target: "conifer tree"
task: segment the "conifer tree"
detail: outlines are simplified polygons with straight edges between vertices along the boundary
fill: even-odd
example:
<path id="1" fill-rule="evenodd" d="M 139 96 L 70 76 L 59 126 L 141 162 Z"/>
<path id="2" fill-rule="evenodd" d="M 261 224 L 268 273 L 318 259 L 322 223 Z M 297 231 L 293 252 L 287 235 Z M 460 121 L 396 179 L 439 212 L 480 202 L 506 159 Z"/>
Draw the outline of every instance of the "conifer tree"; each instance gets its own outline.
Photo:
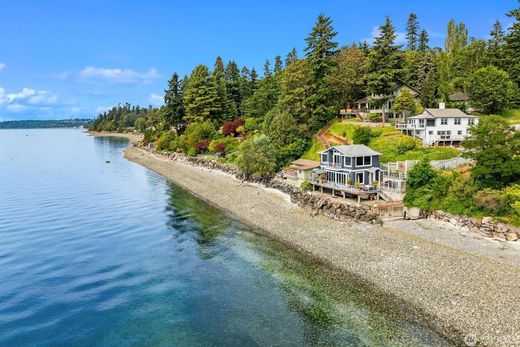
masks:
<path id="1" fill-rule="evenodd" d="M 410 50 L 415 50 L 417 49 L 419 25 L 416 14 L 412 13 L 410 13 L 408 19 L 406 27 L 407 49 Z"/>
<path id="2" fill-rule="evenodd" d="M 165 92 L 164 100 L 165 102 L 165 108 L 163 114 L 167 128 L 171 128 L 174 127 L 178 132 L 183 126 L 185 112 L 183 99 L 184 89 L 184 85 L 183 80 L 179 78 L 178 74 L 175 72 L 172 76 L 168 83 L 168 88 Z M 139 111 L 137 109 L 137 114 Z"/>
<path id="3" fill-rule="evenodd" d="M 214 117 L 217 121 L 221 121 L 226 119 L 226 117 L 229 105 L 229 101 L 227 97 L 226 83 L 225 74 L 225 70 L 222 58 L 218 56 L 215 62 L 214 69 L 211 80 L 214 85 L 216 94 L 215 106 L 214 113 Z"/>
<path id="4" fill-rule="evenodd" d="M 274 72 L 276 74 L 281 72 L 283 68 L 283 63 L 281 57 L 279 55 L 275 57 Z"/>
<path id="5" fill-rule="evenodd" d="M 268 59 L 265 60 L 263 68 L 264 74 L 264 78 L 270 77 L 272 74 L 271 68 L 270 67 L 270 63 Z"/>
<path id="6" fill-rule="evenodd" d="M 426 30 L 422 30 L 419 36 L 419 38 L 417 50 L 421 52 L 426 52 L 428 49 L 429 51 L 429 38 L 428 34 Z"/>
<path id="7" fill-rule="evenodd" d="M 198 65 L 191 74 L 185 87 L 184 100 L 186 113 L 185 118 L 187 122 L 209 120 L 214 121 L 215 111 L 218 105 L 216 105 L 217 93 L 215 86 L 210 75 L 209 70 L 205 65 Z"/>
<path id="8" fill-rule="evenodd" d="M 309 34 L 306 39 L 307 45 L 305 49 L 307 62 L 308 60 L 312 74 L 312 78 L 314 93 L 306 100 L 306 104 L 310 106 L 313 111 L 310 121 L 310 128 L 314 131 L 320 128 L 333 116 L 336 111 L 331 108 L 331 104 L 327 97 L 327 91 L 325 87 L 325 78 L 335 64 L 333 57 L 336 55 L 338 43 L 334 39 L 337 34 L 332 25 L 332 19 L 320 13 L 317 19 L 316 23 Z"/>
<path id="9" fill-rule="evenodd" d="M 504 52 L 504 67 L 513 81 L 520 87 L 520 60 L 517 58 L 520 57 L 520 8 L 517 9 L 510 11 L 507 15 L 515 20 L 511 27 L 509 28 L 509 32 L 505 39 Z"/>
<path id="10" fill-rule="evenodd" d="M 392 87 L 400 82 L 403 77 L 403 60 L 399 51 L 401 47 L 394 44 L 396 36 L 395 29 L 392 24 L 390 18 L 386 16 L 386 23 L 380 27 L 380 33 L 376 38 L 372 49 L 368 57 L 367 70 L 367 83 L 369 91 L 378 94 L 388 95 L 392 91 Z M 385 122 L 385 113 L 383 109 L 382 121 Z"/>
<path id="11" fill-rule="evenodd" d="M 227 98 L 229 102 L 229 106 L 227 110 L 227 119 L 234 119 L 239 117 L 241 113 L 240 109 L 242 98 L 240 92 L 240 72 L 237 65 L 234 61 L 229 61 L 227 65 L 225 70 L 226 88 Z"/>
<path id="12" fill-rule="evenodd" d="M 287 54 L 285 61 L 285 64 L 286 66 L 295 61 L 298 59 L 297 52 L 295 48 L 291 48 L 293 49 Z"/>

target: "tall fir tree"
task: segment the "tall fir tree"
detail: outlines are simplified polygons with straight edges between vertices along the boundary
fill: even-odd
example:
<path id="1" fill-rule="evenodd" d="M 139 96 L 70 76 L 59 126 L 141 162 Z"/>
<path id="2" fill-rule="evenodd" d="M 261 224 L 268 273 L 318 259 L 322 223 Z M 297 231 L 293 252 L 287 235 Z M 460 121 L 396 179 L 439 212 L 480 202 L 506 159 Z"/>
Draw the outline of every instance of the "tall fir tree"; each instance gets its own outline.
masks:
<path id="1" fill-rule="evenodd" d="M 283 68 L 283 63 L 281 57 L 279 55 L 275 57 L 274 69 L 274 73 L 277 74 L 281 72 L 282 72 Z"/>
<path id="2" fill-rule="evenodd" d="M 263 66 L 263 70 L 264 78 L 270 77 L 272 74 L 270 62 L 268 59 L 266 59 Z"/>
<path id="3" fill-rule="evenodd" d="M 217 102 L 218 97 L 215 85 L 207 67 L 204 65 L 198 65 L 191 74 L 185 87 L 184 102 L 186 113 L 185 118 L 187 122 L 195 122 L 207 120 L 217 122 L 215 115 L 219 105 Z"/>
<path id="4" fill-rule="evenodd" d="M 419 25 L 416 14 L 410 12 L 406 26 L 406 30 L 407 48 L 409 50 L 415 50 L 417 49 L 417 45 L 419 38 Z"/>
<path id="5" fill-rule="evenodd" d="M 214 119 L 220 122 L 221 121 L 226 119 L 227 112 L 229 105 L 229 101 L 227 97 L 225 74 L 225 69 L 224 64 L 222 59 L 219 55 L 216 59 L 212 76 L 212 82 L 215 88 L 216 96 L 214 112 Z"/>
<path id="6" fill-rule="evenodd" d="M 285 61 L 285 65 L 287 66 L 291 63 L 297 60 L 298 58 L 298 57 L 297 53 L 296 48 L 292 48 L 292 49 L 287 55 Z"/>
<path id="7" fill-rule="evenodd" d="M 379 27 L 380 33 L 376 38 L 372 49 L 368 57 L 366 80 L 369 91 L 375 94 L 389 95 L 392 91 L 393 86 L 400 83 L 403 77 L 403 59 L 400 50 L 401 46 L 395 45 L 396 33 L 389 17 L 386 17 L 386 23 Z M 382 121 L 385 122 L 385 113 L 383 109 Z"/>
<path id="8" fill-rule="evenodd" d="M 314 92 L 306 101 L 313 111 L 310 121 L 310 128 L 313 132 L 317 130 L 333 117 L 337 110 L 332 110 L 332 104 L 328 98 L 327 91 L 325 87 L 325 78 L 332 68 L 335 62 L 333 58 L 337 53 L 338 44 L 334 39 L 337 34 L 332 25 L 332 19 L 320 13 L 313 28 L 305 40 L 307 44 L 305 49 L 307 62 L 308 60 L 312 74 L 312 79 Z"/>
<path id="9" fill-rule="evenodd" d="M 184 126 L 184 122 L 185 112 L 183 99 L 184 93 L 184 84 L 182 79 L 179 79 L 179 75 L 175 72 L 172 76 L 168 83 L 168 88 L 165 92 L 164 100 L 165 104 L 163 115 L 167 128 L 175 128 L 178 134 Z"/>
<path id="10" fill-rule="evenodd" d="M 229 61 L 225 68 L 226 88 L 227 98 L 229 102 L 229 107 L 227 111 L 227 119 L 234 119 L 238 118 L 241 114 L 241 104 L 242 98 L 240 92 L 240 72 L 237 64 L 233 61 Z"/>
<path id="11" fill-rule="evenodd" d="M 504 67 L 513 81 L 520 87 L 520 59 L 517 58 L 520 57 L 520 7 L 511 11 L 506 15 L 514 19 L 514 23 L 510 26 L 508 34 L 505 39 L 504 52 Z"/>
<path id="12" fill-rule="evenodd" d="M 426 30 L 422 30 L 419 36 L 419 38 L 417 50 L 421 52 L 426 52 L 428 49 L 429 51 L 429 38 L 428 34 Z"/>

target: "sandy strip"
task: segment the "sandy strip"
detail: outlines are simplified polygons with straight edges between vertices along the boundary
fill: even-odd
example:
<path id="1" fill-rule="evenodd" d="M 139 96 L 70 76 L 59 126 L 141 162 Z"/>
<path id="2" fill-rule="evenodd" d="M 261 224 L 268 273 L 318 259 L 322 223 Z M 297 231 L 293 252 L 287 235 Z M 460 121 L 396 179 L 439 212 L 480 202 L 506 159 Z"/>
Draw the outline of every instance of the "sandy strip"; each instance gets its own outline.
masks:
<path id="1" fill-rule="evenodd" d="M 310 255 L 342 271 L 365 281 L 398 302 L 417 309 L 430 323 L 433 328 L 462 345 L 465 334 L 475 334 L 480 342 L 485 345 L 501 346 L 520 345 L 520 267 L 506 261 L 501 262 L 478 251 L 478 247 L 467 249 L 450 244 L 449 239 L 437 243 L 434 238 L 421 237 L 419 233 L 408 232 L 406 228 L 394 229 L 354 223 L 342 223 L 319 216 L 311 217 L 308 212 L 296 207 L 278 194 L 271 192 L 256 185 L 242 184 L 231 176 L 219 174 L 183 163 L 162 158 L 135 147 L 125 149 L 125 157 L 169 178 L 176 184 L 190 191 L 269 235 Z M 433 221 L 429 226 L 435 226 Z"/>
<path id="2" fill-rule="evenodd" d="M 129 133 L 108 132 L 87 131 L 86 132 L 89 136 L 102 137 L 118 137 L 125 138 L 129 139 L 132 143 L 141 141 L 143 137 L 141 134 Z"/>

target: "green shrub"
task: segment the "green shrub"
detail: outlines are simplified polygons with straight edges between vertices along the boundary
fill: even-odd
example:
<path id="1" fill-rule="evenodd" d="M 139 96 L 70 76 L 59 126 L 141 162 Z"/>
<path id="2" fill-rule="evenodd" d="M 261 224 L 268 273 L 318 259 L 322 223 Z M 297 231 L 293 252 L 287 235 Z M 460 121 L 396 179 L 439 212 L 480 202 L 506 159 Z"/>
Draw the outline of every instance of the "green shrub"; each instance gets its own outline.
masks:
<path id="1" fill-rule="evenodd" d="M 303 191 L 309 191 L 311 190 L 313 186 L 312 183 L 306 180 L 305 181 L 301 183 L 300 187 L 302 190 Z"/>
<path id="2" fill-rule="evenodd" d="M 381 115 L 377 113 L 370 113 L 368 117 L 368 120 L 371 122 L 379 122 L 381 119 Z"/>
<path id="3" fill-rule="evenodd" d="M 239 154 L 236 160 L 238 167 L 243 171 L 246 176 L 260 177 L 269 176 L 275 173 L 276 163 L 275 151 L 272 146 L 269 138 L 264 135 L 260 136 L 252 137 L 242 143 Z"/>
<path id="4" fill-rule="evenodd" d="M 175 143 L 177 137 L 175 132 L 173 131 L 168 131 L 161 134 L 156 143 L 156 149 L 160 151 L 165 150 L 175 150 L 175 148 L 172 148 L 172 142 Z"/>
<path id="5" fill-rule="evenodd" d="M 353 143 L 356 144 L 361 144 L 368 145 L 370 142 L 372 137 L 372 133 L 370 128 L 366 127 L 359 127 L 354 130 L 353 137 Z"/>

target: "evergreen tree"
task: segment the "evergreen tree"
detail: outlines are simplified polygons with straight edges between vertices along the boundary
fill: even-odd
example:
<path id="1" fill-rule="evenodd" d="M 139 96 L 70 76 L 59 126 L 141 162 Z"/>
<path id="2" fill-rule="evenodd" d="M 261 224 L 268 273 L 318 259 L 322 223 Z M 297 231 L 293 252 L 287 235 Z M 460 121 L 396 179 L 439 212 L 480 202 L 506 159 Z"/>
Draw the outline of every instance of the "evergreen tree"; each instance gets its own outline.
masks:
<path id="1" fill-rule="evenodd" d="M 216 94 L 215 107 L 215 119 L 220 122 L 226 119 L 228 113 L 229 105 L 229 101 L 227 97 L 227 89 L 225 75 L 225 71 L 224 64 L 222 59 L 219 55 L 216 59 L 212 76 L 212 82 L 214 85 Z"/>
<path id="2" fill-rule="evenodd" d="M 258 79 L 258 75 L 255 68 L 253 67 L 251 70 L 250 74 L 250 78 L 251 90 L 253 93 L 257 90 L 258 85 L 257 84 Z"/>
<path id="3" fill-rule="evenodd" d="M 233 119 L 238 118 L 241 114 L 241 105 L 242 97 L 240 91 L 240 72 L 237 65 L 234 61 L 229 61 L 227 65 L 225 70 L 226 86 L 227 98 L 229 102 L 229 106 L 227 110 L 227 119 Z"/>
<path id="4" fill-rule="evenodd" d="M 496 20 L 490 33 L 490 37 L 487 42 L 487 63 L 498 67 L 502 67 L 503 51 L 503 47 L 505 40 L 505 33 L 501 24 L 500 21 Z"/>
<path id="5" fill-rule="evenodd" d="M 417 17 L 414 13 L 410 13 L 408 19 L 406 27 L 406 31 L 407 47 L 408 50 L 415 50 L 417 49 L 419 25 L 417 18 Z"/>
<path id="6" fill-rule="evenodd" d="M 400 51 L 400 46 L 394 44 L 396 36 L 395 29 L 392 24 L 389 17 L 386 17 L 386 23 L 379 28 L 380 34 L 376 37 L 374 45 L 368 57 L 367 70 L 367 76 L 366 74 L 368 88 L 372 93 L 387 95 L 391 93 L 393 87 L 400 82 L 403 77 L 403 60 Z M 383 109 L 382 120 L 385 123 L 385 113 Z"/>
<path id="7" fill-rule="evenodd" d="M 266 59 L 266 61 L 264 63 L 263 70 L 264 74 L 264 78 L 270 77 L 272 74 L 272 72 L 270 67 L 270 63 L 268 59 Z"/>
<path id="8" fill-rule="evenodd" d="M 423 52 L 429 50 L 429 39 L 428 34 L 426 30 L 422 30 L 419 37 L 418 46 L 418 51 Z"/>
<path id="9" fill-rule="evenodd" d="M 510 11 L 507 15 L 515 20 L 511 27 L 509 28 L 509 32 L 505 39 L 504 52 L 504 67 L 509 74 L 513 81 L 520 87 L 520 59 L 517 57 L 520 57 L 520 8 Z"/>
<path id="10" fill-rule="evenodd" d="M 185 112 L 183 99 L 184 93 L 184 84 L 182 79 L 179 79 L 178 73 L 174 73 L 171 78 L 168 82 L 168 88 L 165 92 L 164 100 L 165 104 L 163 115 L 167 128 L 171 128 L 173 127 L 178 131 L 183 127 L 184 121 Z M 139 111 L 137 108 L 137 114 Z"/>
<path id="11" fill-rule="evenodd" d="M 218 105 L 216 105 L 217 98 L 217 91 L 208 69 L 205 65 L 198 65 L 191 74 L 185 87 L 184 102 L 186 112 L 185 119 L 189 122 L 208 120 L 214 121 L 215 111 Z"/>
<path id="12" fill-rule="evenodd" d="M 274 72 L 276 74 L 281 72 L 283 68 L 283 63 L 281 57 L 279 55 L 275 57 Z"/>
<path id="13" fill-rule="evenodd" d="M 297 60 L 298 59 L 297 52 L 295 48 L 291 48 L 293 49 L 287 54 L 285 61 L 285 65 L 287 66 L 291 63 Z"/>
<path id="14" fill-rule="evenodd" d="M 336 55 L 338 43 L 333 40 L 337 34 L 334 30 L 331 18 L 320 14 L 315 25 L 306 39 L 307 45 L 305 49 L 307 62 L 309 62 L 313 77 L 312 79 L 313 83 L 314 93 L 305 101 L 313 110 L 310 121 L 311 129 L 315 131 L 323 126 L 337 111 L 332 109 L 330 100 L 327 97 L 327 91 L 324 87 L 326 75 L 330 72 L 335 62 L 332 58 Z"/>

